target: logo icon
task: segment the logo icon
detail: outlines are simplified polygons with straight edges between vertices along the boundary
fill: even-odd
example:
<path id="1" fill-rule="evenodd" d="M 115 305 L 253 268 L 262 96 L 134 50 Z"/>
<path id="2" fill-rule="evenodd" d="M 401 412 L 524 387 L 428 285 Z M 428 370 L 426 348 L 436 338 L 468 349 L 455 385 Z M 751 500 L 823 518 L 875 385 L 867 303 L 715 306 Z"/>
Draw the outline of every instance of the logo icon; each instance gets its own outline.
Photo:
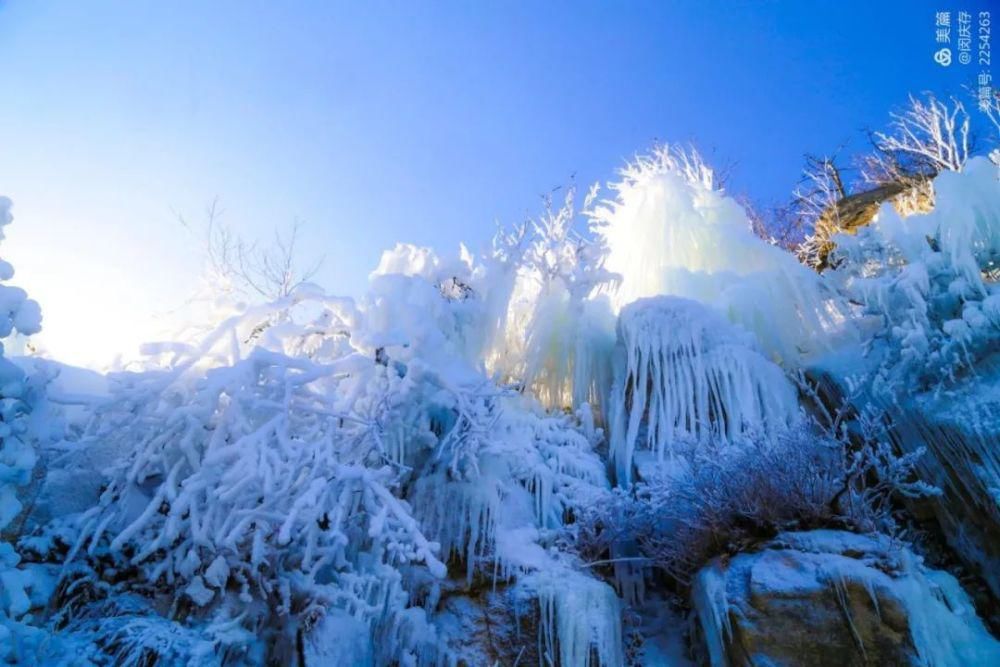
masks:
<path id="1" fill-rule="evenodd" d="M 952 61 L 952 56 L 950 48 L 944 47 L 934 53 L 934 61 L 944 67 L 946 67 L 950 65 Z"/>

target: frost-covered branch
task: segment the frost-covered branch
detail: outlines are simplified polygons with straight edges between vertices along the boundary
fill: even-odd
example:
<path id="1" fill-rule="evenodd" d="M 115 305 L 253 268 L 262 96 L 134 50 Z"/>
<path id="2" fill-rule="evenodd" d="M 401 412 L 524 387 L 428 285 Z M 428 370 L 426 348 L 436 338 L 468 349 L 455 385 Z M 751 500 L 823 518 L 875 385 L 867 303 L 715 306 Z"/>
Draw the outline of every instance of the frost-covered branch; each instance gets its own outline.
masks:
<path id="1" fill-rule="evenodd" d="M 887 132 L 874 132 L 871 136 L 874 153 L 865 159 L 863 173 L 866 181 L 879 185 L 891 182 L 914 183 L 932 178 L 942 171 L 962 171 L 972 149 L 971 119 L 962 102 L 954 98 L 949 102 L 940 100 L 928 92 L 924 100 L 910 95 L 908 109 L 891 115 L 892 120 Z"/>

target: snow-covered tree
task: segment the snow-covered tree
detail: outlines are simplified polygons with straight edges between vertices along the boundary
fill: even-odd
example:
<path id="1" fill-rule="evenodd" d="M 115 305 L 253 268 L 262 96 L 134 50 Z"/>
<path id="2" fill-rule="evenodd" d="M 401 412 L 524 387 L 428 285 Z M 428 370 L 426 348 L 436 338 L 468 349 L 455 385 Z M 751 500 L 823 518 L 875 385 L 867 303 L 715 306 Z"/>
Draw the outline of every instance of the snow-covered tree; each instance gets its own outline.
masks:
<path id="1" fill-rule="evenodd" d="M 897 182 L 932 178 L 943 171 L 961 171 L 972 152 L 971 119 L 962 102 L 954 98 L 949 101 L 940 100 L 932 94 L 927 94 L 924 100 L 911 95 L 906 110 L 892 113 L 888 131 L 876 131 L 872 136 L 874 152 L 865 162 L 865 178 L 874 183 Z"/>
<path id="2" fill-rule="evenodd" d="M 19 534 L 17 518 L 22 514 L 22 505 L 18 498 L 18 489 L 31 481 L 37 458 L 36 443 L 38 436 L 31 414 L 44 389 L 43 378 L 30 376 L 4 356 L 3 345 L 0 341 L 0 532 L 5 538 L 0 544 L 0 659 L 18 661 L 23 643 L 37 640 L 37 631 L 27 627 L 19 621 L 33 606 L 33 579 L 19 567 L 20 557 L 12 544 Z M 0 258 L 0 340 L 14 333 L 29 335 L 39 332 L 41 323 L 40 307 L 21 288 L 6 284 L 14 275 L 13 266 Z M 0 196 L 0 240 L 4 239 L 4 228 L 12 222 L 11 199 Z"/>
<path id="3" fill-rule="evenodd" d="M 543 213 L 522 231 L 507 239 L 517 239 L 519 250 L 514 268 L 515 278 L 504 319 L 504 334 L 494 354 L 497 369 L 510 381 L 519 382 L 550 407 L 581 406 L 588 402 L 599 408 L 609 382 L 607 356 L 613 337 L 613 316 L 606 300 L 597 295 L 598 290 L 615 284 L 616 277 L 604 268 L 607 250 L 601 237 L 585 227 L 576 208 L 574 187 L 567 189 L 561 205 L 556 205 L 547 197 Z M 596 184 L 584 199 L 583 210 L 589 210 L 597 194 Z"/>

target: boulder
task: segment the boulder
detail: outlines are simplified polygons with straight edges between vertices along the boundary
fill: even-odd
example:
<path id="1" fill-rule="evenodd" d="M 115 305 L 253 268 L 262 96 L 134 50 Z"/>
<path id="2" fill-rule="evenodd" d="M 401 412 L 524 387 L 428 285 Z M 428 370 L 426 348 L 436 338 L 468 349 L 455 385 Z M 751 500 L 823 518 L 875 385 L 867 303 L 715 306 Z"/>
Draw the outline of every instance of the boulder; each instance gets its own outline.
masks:
<path id="1" fill-rule="evenodd" d="M 1000 664 L 1000 644 L 989 634 L 957 580 L 946 572 L 929 569 L 908 548 L 883 536 L 864 536 L 842 531 L 820 530 L 801 533 L 783 533 L 756 552 L 714 559 L 696 575 L 692 590 L 693 603 L 712 667 L 731 665 L 839 667 L 858 665 L 919 665 L 948 666 Z"/>

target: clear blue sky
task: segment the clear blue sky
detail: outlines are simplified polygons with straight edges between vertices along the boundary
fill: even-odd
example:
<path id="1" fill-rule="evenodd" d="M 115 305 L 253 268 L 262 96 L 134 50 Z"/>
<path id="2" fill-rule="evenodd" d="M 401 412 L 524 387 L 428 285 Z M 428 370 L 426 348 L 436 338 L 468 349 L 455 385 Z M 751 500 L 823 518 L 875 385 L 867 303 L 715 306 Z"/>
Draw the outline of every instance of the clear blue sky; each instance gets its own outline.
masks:
<path id="1" fill-rule="evenodd" d="M 910 91 L 955 92 L 974 81 L 975 69 L 954 65 L 946 70 L 934 63 L 934 11 L 960 7 L 954 0 L 890 2 L 617 2 L 613 3 L 161 1 L 121 0 L 58 1 L 0 0 L 0 192 L 14 199 L 17 220 L 0 252 L 14 264 L 23 285 L 43 304 L 50 351 L 77 363 L 104 356 L 149 334 L 149 315 L 174 309 L 195 286 L 194 243 L 175 220 L 172 209 L 194 218 L 218 195 L 232 225 L 251 238 L 302 218 L 309 252 L 327 256 L 319 281 L 334 293 L 359 294 L 382 249 L 400 240 L 451 250 L 462 239 L 475 248 L 488 241 L 495 220 L 510 223 L 538 210 L 540 194 L 575 174 L 580 184 L 609 179 L 626 158 L 657 140 L 693 141 L 717 161 L 736 163 L 730 189 L 766 201 L 784 199 L 797 181 L 803 152 L 829 152 L 867 126 L 879 126 Z M 988 7 L 986 0 L 960 4 L 976 10 Z"/>

